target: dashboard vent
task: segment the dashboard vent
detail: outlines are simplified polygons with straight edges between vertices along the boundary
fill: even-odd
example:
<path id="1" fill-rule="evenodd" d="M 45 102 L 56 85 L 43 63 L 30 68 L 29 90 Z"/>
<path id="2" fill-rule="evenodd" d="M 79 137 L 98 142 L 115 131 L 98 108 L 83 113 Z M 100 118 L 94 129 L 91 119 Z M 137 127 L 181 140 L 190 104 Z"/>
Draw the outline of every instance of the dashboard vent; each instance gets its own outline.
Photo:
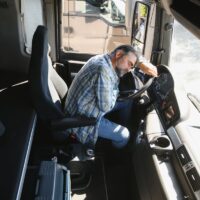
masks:
<path id="1" fill-rule="evenodd" d="M 200 177 L 196 169 L 197 168 L 194 168 L 190 169 L 190 170 L 186 172 L 186 175 L 194 191 L 195 192 L 199 190 L 200 190 Z"/>
<path id="2" fill-rule="evenodd" d="M 182 165 L 183 166 L 191 161 L 191 159 L 184 145 L 183 145 L 176 150 L 177 154 L 178 157 Z"/>

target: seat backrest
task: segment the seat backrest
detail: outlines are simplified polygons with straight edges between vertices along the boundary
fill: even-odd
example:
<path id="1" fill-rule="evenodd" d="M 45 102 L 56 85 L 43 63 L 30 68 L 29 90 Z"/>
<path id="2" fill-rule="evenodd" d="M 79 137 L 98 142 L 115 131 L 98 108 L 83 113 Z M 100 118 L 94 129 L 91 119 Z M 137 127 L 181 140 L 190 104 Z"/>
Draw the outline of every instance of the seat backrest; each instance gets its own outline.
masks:
<path id="1" fill-rule="evenodd" d="M 66 84 L 58 74 L 52 66 L 52 63 L 50 58 L 49 53 L 50 48 L 48 44 L 47 28 L 43 26 L 38 26 L 34 34 L 32 42 L 32 51 L 29 70 L 29 74 L 30 90 L 33 104 L 37 112 L 39 117 L 45 120 L 48 120 L 62 118 L 64 114 L 62 107 L 62 102 L 67 92 L 68 88 Z"/>

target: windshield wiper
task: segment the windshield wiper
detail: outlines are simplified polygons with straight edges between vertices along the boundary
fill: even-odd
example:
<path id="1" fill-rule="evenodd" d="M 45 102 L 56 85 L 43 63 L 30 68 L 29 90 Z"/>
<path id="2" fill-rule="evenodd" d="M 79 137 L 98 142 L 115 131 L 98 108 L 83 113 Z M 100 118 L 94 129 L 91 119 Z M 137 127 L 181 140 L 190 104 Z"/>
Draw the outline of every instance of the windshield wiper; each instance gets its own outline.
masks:
<path id="1" fill-rule="evenodd" d="M 191 93 L 188 93 L 187 95 L 190 100 L 197 109 L 200 113 L 200 101 L 198 97 Z"/>

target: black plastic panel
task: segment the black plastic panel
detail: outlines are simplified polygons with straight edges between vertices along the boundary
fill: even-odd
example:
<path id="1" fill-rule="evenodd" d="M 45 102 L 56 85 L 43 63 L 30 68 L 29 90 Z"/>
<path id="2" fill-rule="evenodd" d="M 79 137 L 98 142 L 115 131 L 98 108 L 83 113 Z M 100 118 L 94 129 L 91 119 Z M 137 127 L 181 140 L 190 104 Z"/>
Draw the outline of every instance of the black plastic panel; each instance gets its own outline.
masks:
<path id="1" fill-rule="evenodd" d="M 185 147 L 186 146 L 182 146 L 180 147 L 176 150 L 177 154 L 178 157 L 182 165 L 183 166 L 191 161 L 191 159 Z"/>

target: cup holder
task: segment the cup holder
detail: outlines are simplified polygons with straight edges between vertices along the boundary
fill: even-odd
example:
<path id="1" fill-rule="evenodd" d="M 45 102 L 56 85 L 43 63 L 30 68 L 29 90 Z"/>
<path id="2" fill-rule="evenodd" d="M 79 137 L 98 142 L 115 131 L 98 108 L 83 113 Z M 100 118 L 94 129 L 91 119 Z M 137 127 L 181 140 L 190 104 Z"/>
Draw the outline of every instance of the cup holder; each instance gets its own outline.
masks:
<path id="1" fill-rule="evenodd" d="M 172 143 L 171 142 L 167 135 L 161 135 L 163 136 L 158 136 L 154 137 L 150 143 L 151 150 L 152 148 L 157 154 L 162 155 L 166 153 L 168 153 L 172 151 L 173 149 Z"/>
<path id="2" fill-rule="evenodd" d="M 155 140 L 155 145 L 159 146 L 163 148 L 166 148 L 170 146 L 170 142 L 168 138 L 164 137 L 160 136 L 162 137 L 157 137 Z"/>

